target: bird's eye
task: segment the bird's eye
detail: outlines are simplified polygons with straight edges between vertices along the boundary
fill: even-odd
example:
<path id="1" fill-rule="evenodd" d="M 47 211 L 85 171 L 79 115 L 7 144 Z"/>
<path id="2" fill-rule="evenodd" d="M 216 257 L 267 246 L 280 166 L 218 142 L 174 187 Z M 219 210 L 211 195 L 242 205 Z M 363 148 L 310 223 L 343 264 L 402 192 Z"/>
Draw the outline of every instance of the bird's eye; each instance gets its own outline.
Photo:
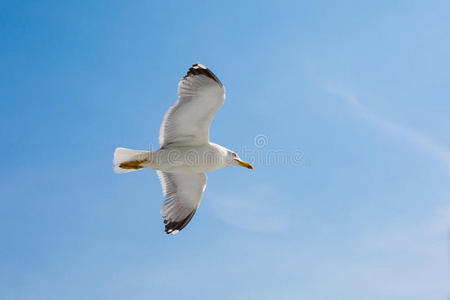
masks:
<path id="1" fill-rule="evenodd" d="M 236 153 L 232 153 L 232 156 L 236 158 L 237 156 L 237 154 Z"/>

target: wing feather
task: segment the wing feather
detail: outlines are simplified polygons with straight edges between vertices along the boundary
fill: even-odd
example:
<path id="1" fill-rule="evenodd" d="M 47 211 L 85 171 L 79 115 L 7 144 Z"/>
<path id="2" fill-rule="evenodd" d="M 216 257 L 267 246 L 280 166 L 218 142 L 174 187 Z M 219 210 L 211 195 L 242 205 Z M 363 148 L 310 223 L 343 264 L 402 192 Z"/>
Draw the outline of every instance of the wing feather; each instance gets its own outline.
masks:
<path id="1" fill-rule="evenodd" d="M 175 234 L 186 226 L 190 221 L 194 215 L 201 201 L 203 193 L 206 187 L 207 177 L 205 173 L 183 174 L 157 171 L 162 187 L 163 194 L 166 199 L 163 204 L 161 211 L 164 219 L 165 228 L 165 232 L 169 234 Z"/>
<path id="2" fill-rule="evenodd" d="M 201 145 L 209 142 L 209 130 L 212 119 L 219 108 L 223 105 L 225 98 L 225 90 L 221 82 L 211 71 L 201 64 L 194 64 L 188 71 L 186 75 L 180 82 L 178 88 L 178 93 L 179 99 L 167 112 L 163 120 L 160 130 L 159 141 L 162 147 L 169 145 Z"/>

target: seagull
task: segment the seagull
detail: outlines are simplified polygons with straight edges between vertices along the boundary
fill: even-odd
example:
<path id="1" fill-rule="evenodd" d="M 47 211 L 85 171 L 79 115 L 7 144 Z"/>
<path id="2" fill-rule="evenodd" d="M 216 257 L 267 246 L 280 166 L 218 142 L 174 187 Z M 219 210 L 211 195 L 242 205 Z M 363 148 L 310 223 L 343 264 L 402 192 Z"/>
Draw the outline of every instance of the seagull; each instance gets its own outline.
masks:
<path id="1" fill-rule="evenodd" d="M 162 187 L 162 192 L 165 199 L 161 211 L 167 234 L 176 234 L 190 222 L 200 204 L 207 182 L 207 172 L 230 166 L 240 166 L 250 169 L 254 169 L 251 164 L 242 160 L 235 152 L 224 147 L 209 141 L 209 130 L 211 122 L 215 114 L 225 101 L 225 89 L 223 85 L 213 72 L 199 63 L 192 65 L 178 84 L 178 101 L 166 112 L 161 125 L 159 135 L 160 150 L 148 151 L 134 150 L 120 147 L 115 149 L 113 161 L 115 173 L 124 173 L 146 168 L 156 170 Z"/>

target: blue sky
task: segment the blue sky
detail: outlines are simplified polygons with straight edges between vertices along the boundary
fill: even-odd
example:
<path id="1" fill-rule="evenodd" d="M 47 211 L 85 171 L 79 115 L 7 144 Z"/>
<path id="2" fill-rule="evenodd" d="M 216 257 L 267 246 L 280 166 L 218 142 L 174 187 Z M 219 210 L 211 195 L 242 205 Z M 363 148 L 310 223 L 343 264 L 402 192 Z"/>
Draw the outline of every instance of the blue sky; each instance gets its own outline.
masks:
<path id="1" fill-rule="evenodd" d="M 448 299 L 450 292 L 449 232 L 450 224 L 450 77 L 449 1 L 277 1 L 183 1 L 1 1 L 0 12 L 0 154 L 3 159 L 0 176 L 1 199 L 0 212 L 0 299 L 154 299 L 158 298 L 209 299 Z M 165 111 L 175 102 L 177 82 L 196 61 L 210 67 L 227 87 L 227 100 L 212 123 L 211 139 L 254 161 L 255 170 L 228 168 L 211 173 L 202 203 L 191 223 L 177 236 L 165 235 L 159 211 L 163 199 L 156 173 L 147 170 L 119 175 L 112 173 L 112 156 L 115 146 L 142 149 L 158 147 L 158 130 Z M 255 145 L 255 136 L 264 136 L 266 144 L 261 149 Z M 287 158 L 288 163 L 270 161 L 273 154 Z M 292 157 L 300 153 L 300 161 L 292 164 Z"/>

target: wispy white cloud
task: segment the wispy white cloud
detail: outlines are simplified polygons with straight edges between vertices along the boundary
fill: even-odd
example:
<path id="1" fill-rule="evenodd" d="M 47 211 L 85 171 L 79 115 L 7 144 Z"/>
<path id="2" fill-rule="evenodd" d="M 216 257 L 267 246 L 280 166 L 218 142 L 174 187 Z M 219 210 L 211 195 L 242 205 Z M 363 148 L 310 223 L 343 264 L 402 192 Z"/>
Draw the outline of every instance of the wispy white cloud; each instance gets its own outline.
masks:
<path id="1" fill-rule="evenodd" d="M 450 149 L 440 144 L 436 141 L 417 131 L 406 127 L 398 123 L 386 119 L 376 114 L 371 111 L 359 101 L 356 91 L 341 84 L 332 81 L 328 81 L 322 84 L 322 88 L 329 93 L 338 97 L 344 100 L 353 106 L 357 113 L 368 121 L 373 123 L 384 130 L 388 132 L 402 137 L 419 147 L 437 159 L 444 163 L 448 170 L 450 167 Z"/>
<path id="2" fill-rule="evenodd" d="M 334 268 L 338 271 L 341 267 L 346 270 L 341 282 L 337 281 L 338 286 L 350 281 L 364 291 L 385 298 L 389 296 L 398 298 L 407 296 L 411 299 L 421 298 L 425 295 L 431 298 L 444 299 L 450 290 L 448 283 L 450 279 L 449 266 L 449 247 L 450 205 L 437 209 L 433 217 L 402 225 L 381 229 L 366 236 L 357 242 L 357 246 L 367 257 L 362 261 L 332 262 L 324 267 L 325 269 Z M 328 81 L 322 84 L 323 90 L 347 102 L 359 116 L 388 133 L 402 138 L 430 155 L 450 171 L 450 149 L 422 133 L 379 115 L 375 113 L 361 103 L 356 89 L 332 81 Z"/>
<path id="3" fill-rule="evenodd" d="M 275 193 L 271 189 L 266 186 L 259 186 L 261 187 L 251 189 L 246 193 L 236 196 L 235 194 L 228 196 L 220 196 L 210 200 L 213 213 L 219 218 L 229 224 L 239 228 L 252 231 L 273 232 L 279 231 L 284 229 L 290 224 L 288 211 L 279 206 L 280 202 L 273 199 L 278 199 Z"/>
<path id="4" fill-rule="evenodd" d="M 412 223 L 408 222 L 394 227 L 388 225 L 362 235 L 343 237 L 340 242 L 323 243 L 313 239 L 301 242 L 295 234 L 292 238 L 279 240 L 275 243 L 271 240 L 255 238 L 253 234 L 223 239 L 203 250 L 202 255 L 211 255 L 205 260 L 199 256 L 192 258 L 190 253 L 180 254 L 187 257 L 165 264 L 159 269 L 148 274 L 146 270 L 134 280 L 130 280 L 130 285 L 146 277 L 148 283 L 141 283 L 142 287 L 155 282 L 169 288 L 183 286 L 183 290 L 192 288 L 200 275 L 214 283 L 223 274 L 233 274 L 237 272 L 251 277 L 253 270 L 259 270 L 261 274 L 255 275 L 260 280 L 264 280 L 268 270 L 284 282 L 283 289 L 275 290 L 282 299 L 292 297 L 293 292 L 302 299 L 310 299 L 312 293 L 318 298 L 329 299 L 334 298 L 343 299 L 444 299 L 450 292 L 448 283 L 450 279 L 448 256 L 448 229 L 450 225 L 450 205 L 436 209 L 435 214 Z M 248 299 L 249 291 L 259 299 L 270 299 L 272 295 L 268 296 L 274 289 L 260 290 L 251 282 L 249 287 L 236 290 L 238 296 L 233 299 Z M 244 199 L 244 211 L 250 212 L 249 219 L 256 206 L 252 201 L 250 205 Z M 248 226 L 238 211 L 237 220 L 245 222 L 235 225 L 241 228 Z M 184 278 L 187 273 L 192 275 L 180 282 L 173 282 L 172 277 Z M 256 225 L 264 226 L 262 221 L 256 222 L 246 229 L 254 230 Z M 215 261 L 215 268 L 208 268 L 211 259 Z M 279 226 L 269 227 L 264 230 L 279 230 Z M 131 270 L 132 277 L 139 273 Z M 233 222 L 231 217 L 224 220 Z M 222 257 L 218 262 L 216 257 Z M 115 283 L 111 286 L 121 286 Z"/>

